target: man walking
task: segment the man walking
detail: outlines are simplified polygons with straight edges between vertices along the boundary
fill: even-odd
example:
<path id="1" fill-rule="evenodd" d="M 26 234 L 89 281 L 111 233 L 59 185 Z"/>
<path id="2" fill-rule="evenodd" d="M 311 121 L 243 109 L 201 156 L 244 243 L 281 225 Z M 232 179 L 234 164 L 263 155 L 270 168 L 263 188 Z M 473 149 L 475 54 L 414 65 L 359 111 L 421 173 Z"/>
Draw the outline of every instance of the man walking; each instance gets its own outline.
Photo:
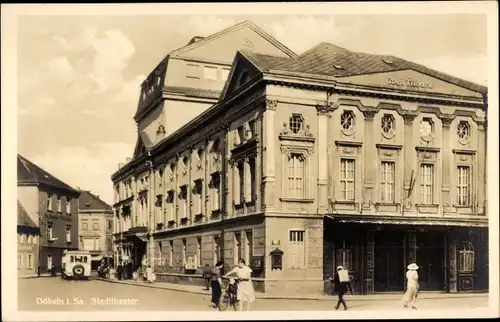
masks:
<path id="1" fill-rule="evenodd" d="M 344 299 L 344 294 L 348 291 L 352 294 L 352 288 L 349 280 L 348 271 L 341 266 L 338 266 L 335 275 L 333 279 L 334 286 L 334 290 L 337 294 L 338 300 L 337 304 L 335 308 L 336 310 L 340 307 L 341 303 L 346 311 L 347 310 L 347 306 Z"/>
<path id="2" fill-rule="evenodd" d="M 212 268 L 208 265 L 210 264 L 205 264 L 205 265 L 203 269 L 203 275 L 205 282 L 206 290 L 209 290 L 210 288 L 211 279 L 212 275 Z"/>

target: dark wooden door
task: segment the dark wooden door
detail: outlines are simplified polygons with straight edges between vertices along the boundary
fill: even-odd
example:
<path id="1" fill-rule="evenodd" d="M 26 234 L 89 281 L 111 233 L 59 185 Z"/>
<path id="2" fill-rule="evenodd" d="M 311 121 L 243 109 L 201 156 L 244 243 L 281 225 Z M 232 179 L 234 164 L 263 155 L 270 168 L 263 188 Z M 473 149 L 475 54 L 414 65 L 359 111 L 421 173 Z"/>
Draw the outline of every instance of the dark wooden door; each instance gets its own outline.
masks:
<path id="1" fill-rule="evenodd" d="M 431 232 L 433 233 L 423 233 L 417 236 L 417 264 L 419 267 L 419 282 L 421 290 L 436 291 L 444 290 L 444 242 L 444 237 L 437 233 Z"/>
<path id="2" fill-rule="evenodd" d="M 387 292 L 404 291 L 404 286 L 405 271 L 404 266 L 404 253 L 403 238 L 393 238 L 396 236 L 385 236 L 385 238 L 379 238 L 376 242 L 375 257 L 374 288 L 375 292 Z"/>

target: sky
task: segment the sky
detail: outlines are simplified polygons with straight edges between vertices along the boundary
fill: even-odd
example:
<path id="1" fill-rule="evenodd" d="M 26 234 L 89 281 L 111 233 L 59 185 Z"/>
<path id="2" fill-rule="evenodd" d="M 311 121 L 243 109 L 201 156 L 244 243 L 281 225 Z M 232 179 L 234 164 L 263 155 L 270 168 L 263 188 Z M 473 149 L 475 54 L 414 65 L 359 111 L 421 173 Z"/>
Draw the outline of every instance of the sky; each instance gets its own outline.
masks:
<path id="1" fill-rule="evenodd" d="M 322 41 L 329 42 L 354 51 L 397 56 L 487 86 L 487 28 L 485 16 L 477 14 L 457 15 L 360 15 L 316 16 L 285 15 L 281 16 L 186 16 L 158 15 L 116 16 L 107 15 L 95 16 L 21 16 L 18 25 L 17 71 L 18 79 L 18 152 L 73 187 L 93 191 L 109 204 L 113 204 L 113 191 L 110 176 L 126 158 L 131 157 L 135 146 L 137 131 L 133 118 L 139 97 L 139 85 L 154 67 L 172 50 L 185 45 L 194 36 L 207 36 L 244 20 L 251 20 L 278 40 L 299 54 Z"/>

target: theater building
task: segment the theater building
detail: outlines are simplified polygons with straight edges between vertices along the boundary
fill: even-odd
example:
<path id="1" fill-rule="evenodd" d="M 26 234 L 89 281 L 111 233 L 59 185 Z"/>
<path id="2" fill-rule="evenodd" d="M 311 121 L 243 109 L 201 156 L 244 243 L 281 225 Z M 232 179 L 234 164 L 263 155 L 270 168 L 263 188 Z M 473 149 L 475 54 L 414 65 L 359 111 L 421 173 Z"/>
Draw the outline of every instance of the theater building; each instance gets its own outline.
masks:
<path id="1" fill-rule="evenodd" d="M 117 232 L 117 251 L 127 243 L 132 245 L 129 252 L 138 253 L 134 241 L 141 240 L 143 258 L 153 265 L 159 280 L 185 282 L 195 280 L 202 266 L 223 259 L 226 268 L 232 268 L 240 257 L 246 259 L 254 271 L 254 288 L 267 293 L 288 292 L 323 293 L 325 280 L 339 264 L 349 269 L 355 293 L 366 294 L 404 290 L 406 266 L 412 262 L 418 263 L 421 289 L 431 291 L 458 292 L 488 289 L 488 221 L 486 203 L 486 130 L 487 92 L 486 88 L 396 57 L 358 53 L 323 42 L 298 56 L 262 52 L 259 47 L 239 49 L 233 59 L 228 77 L 217 101 L 190 121 L 143 150 L 136 149 L 134 157 L 112 175 L 118 201 L 115 205 L 116 222 L 121 229 Z M 132 217 L 122 210 L 127 202 L 132 206 Z M 122 189 L 127 189 L 127 199 L 121 197 Z"/>

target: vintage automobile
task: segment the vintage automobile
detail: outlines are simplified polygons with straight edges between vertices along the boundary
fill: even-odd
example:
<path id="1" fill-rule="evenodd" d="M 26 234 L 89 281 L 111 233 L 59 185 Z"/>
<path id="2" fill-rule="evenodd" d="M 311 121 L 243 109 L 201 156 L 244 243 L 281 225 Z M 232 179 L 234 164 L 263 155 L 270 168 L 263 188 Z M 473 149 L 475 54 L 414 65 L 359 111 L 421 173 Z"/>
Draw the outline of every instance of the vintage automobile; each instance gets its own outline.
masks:
<path id="1" fill-rule="evenodd" d="M 87 251 L 69 251 L 65 250 L 63 253 L 61 275 L 63 279 L 68 279 L 72 278 L 79 279 L 89 279 L 91 272 L 91 254 Z"/>

